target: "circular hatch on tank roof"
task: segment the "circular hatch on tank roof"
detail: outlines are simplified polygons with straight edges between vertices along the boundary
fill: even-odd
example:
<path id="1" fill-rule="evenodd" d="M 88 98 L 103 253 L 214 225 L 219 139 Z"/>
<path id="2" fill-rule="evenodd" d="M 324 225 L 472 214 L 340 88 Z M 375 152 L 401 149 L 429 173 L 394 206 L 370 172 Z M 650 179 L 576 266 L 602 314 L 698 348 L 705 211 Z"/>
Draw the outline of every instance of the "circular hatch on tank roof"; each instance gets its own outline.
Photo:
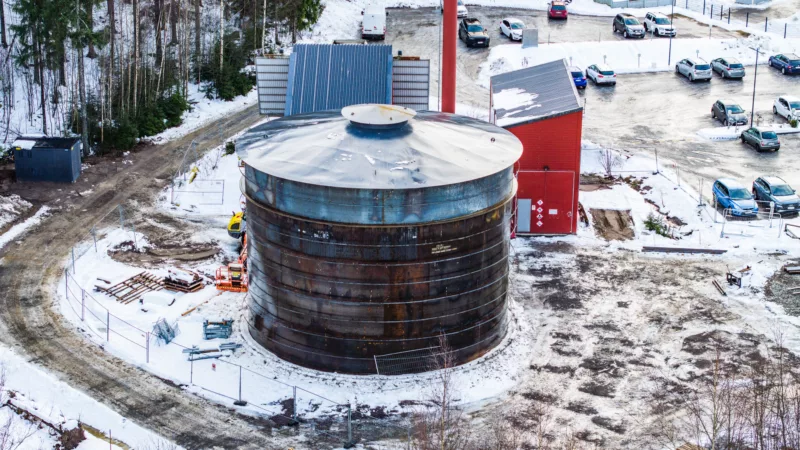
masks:
<path id="1" fill-rule="evenodd" d="M 342 116 L 354 124 L 376 127 L 399 125 L 405 124 L 417 114 L 413 109 L 395 105 L 375 104 L 361 104 L 344 107 L 341 111 Z"/>

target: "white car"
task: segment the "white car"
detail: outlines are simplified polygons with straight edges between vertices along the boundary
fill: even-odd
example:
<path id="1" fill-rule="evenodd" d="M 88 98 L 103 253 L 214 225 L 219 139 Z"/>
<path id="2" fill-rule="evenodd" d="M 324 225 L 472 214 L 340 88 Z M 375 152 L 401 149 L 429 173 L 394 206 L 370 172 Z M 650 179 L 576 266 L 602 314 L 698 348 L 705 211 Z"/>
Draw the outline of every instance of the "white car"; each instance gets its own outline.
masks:
<path id="1" fill-rule="evenodd" d="M 463 1 L 464 0 L 457 0 L 457 17 L 460 18 L 464 18 L 468 17 L 468 11 Z M 441 0 L 440 3 L 440 10 L 442 14 L 444 9 L 443 3 L 443 0 Z"/>
<path id="2" fill-rule="evenodd" d="M 793 119 L 800 120 L 800 98 L 792 96 L 780 96 L 774 102 L 773 109 L 773 113 L 783 117 L 789 121 Z"/>
<path id="3" fill-rule="evenodd" d="M 522 32 L 525 28 L 524 24 L 521 20 L 514 18 L 506 18 L 501 21 L 500 28 L 501 33 L 509 38 L 508 39 L 522 41 Z"/>
<path id="4" fill-rule="evenodd" d="M 595 65 L 591 65 L 587 68 L 586 73 L 587 78 L 591 79 L 596 84 L 607 84 L 616 85 L 616 74 L 607 64 L 595 64 Z"/>
<path id="5" fill-rule="evenodd" d="M 645 17 L 643 24 L 646 31 L 648 32 L 652 32 L 654 36 L 669 36 L 676 37 L 676 31 L 668 16 L 662 13 L 658 13 L 648 12 Z"/>

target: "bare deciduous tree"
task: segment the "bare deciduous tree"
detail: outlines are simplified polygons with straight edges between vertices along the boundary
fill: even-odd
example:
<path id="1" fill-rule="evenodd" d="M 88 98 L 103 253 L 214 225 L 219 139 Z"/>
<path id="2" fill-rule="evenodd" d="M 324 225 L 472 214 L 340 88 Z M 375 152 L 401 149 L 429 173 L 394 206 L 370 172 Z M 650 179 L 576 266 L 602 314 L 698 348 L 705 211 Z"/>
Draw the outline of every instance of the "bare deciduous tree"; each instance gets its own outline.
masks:
<path id="1" fill-rule="evenodd" d="M 613 171 L 618 168 L 622 165 L 622 160 L 620 156 L 615 152 L 609 149 L 604 149 L 600 151 L 598 156 L 598 160 L 607 178 L 611 178 L 613 175 Z"/>

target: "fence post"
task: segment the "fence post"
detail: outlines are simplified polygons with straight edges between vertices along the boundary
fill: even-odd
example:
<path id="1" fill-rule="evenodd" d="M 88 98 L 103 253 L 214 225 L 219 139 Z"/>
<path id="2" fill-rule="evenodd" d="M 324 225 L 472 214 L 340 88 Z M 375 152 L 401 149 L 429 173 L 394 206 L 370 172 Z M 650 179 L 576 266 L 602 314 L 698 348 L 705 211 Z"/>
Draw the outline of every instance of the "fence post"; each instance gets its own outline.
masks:
<path id="1" fill-rule="evenodd" d="M 709 16 L 713 21 L 714 8 L 714 4 L 712 4 L 710 10 L 710 16 Z"/>
<path id="2" fill-rule="evenodd" d="M 784 30 L 784 39 L 786 39 L 787 35 L 788 23 L 789 22 L 785 23 Z"/>
<path id="3" fill-rule="evenodd" d="M 132 220 L 131 226 L 132 224 L 132 230 L 134 242 L 134 248 L 137 252 L 138 250 L 138 246 L 137 242 L 135 229 L 135 225 Z"/>
<path id="4" fill-rule="evenodd" d="M 704 0 L 703 7 L 703 15 L 705 15 L 706 7 L 706 0 Z"/>
<path id="5" fill-rule="evenodd" d="M 768 28 L 768 17 L 765 17 L 765 30 L 763 31 L 767 32 Z"/>
<path id="6" fill-rule="evenodd" d="M 685 9 L 688 9 L 688 0 L 686 0 L 685 5 Z"/>
<path id="7" fill-rule="evenodd" d="M 296 390 L 296 386 L 293 386 L 293 405 L 292 416 L 292 420 L 296 422 L 297 412 Z"/>
<path id="8" fill-rule="evenodd" d="M 107 341 L 111 340 L 110 339 L 110 313 L 107 309 Z"/>
<path id="9" fill-rule="evenodd" d="M 75 260 L 74 249 L 74 245 L 71 250 L 72 262 L 72 273 L 75 274 Z"/>
<path id="10" fill-rule="evenodd" d="M 769 214 L 770 228 L 772 228 L 772 223 L 774 212 L 775 203 L 772 201 L 770 201 L 770 210 Z"/>
<path id="11" fill-rule="evenodd" d="M 65 269 L 65 296 L 68 301 L 69 301 L 69 295 L 68 280 L 69 274 L 68 269 Z"/>
<path id="12" fill-rule="evenodd" d="M 124 231 L 124 226 L 123 211 L 122 204 L 118 205 L 120 220 L 120 226 Z"/>
<path id="13" fill-rule="evenodd" d="M 699 195 L 698 193 L 699 201 L 698 206 L 700 207 L 704 206 L 703 201 L 702 192 L 703 182 L 702 178 L 700 178 L 699 189 Z"/>
<path id="14" fill-rule="evenodd" d="M 193 384 L 193 363 L 194 359 L 190 359 L 190 379 L 190 384 Z M 190 353 L 190 358 L 191 358 L 192 355 Z"/>
<path id="15" fill-rule="evenodd" d="M 731 13 L 731 9 L 729 6 L 728 15 L 728 24 L 730 24 Z"/>
<path id="16" fill-rule="evenodd" d="M 749 12 L 747 12 L 746 15 L 746 27 L 750 26 L 749 25 Z"/>
<path id="17" fill-rule="evenodd" d="M 656 174 L 660 173 L 658 161 L 658 155 L 657 148 L 654 148 L 655 155 L 656 169 Z"/>
<path id="18" fill-rule="evenodd" d="M 85 290 L 81 289 L 82 298 L 81 299 L 81 321 L 84 321 L 85 317 Z"/>
<path id="19" fill-rule="evenodd" d="M 720 16 L 719 20 L 721 21 L 723 18 L 724 6 L 725 5 L 721 6 L 720 11 Z"/>
<path id="20" fill-rule="evenodd" d="M 146 337 L 145 335 L 146 341 L 146 363 L 149 364 L 149 359 L 150 339 L 150 332 L 146 332 Z"/>
<path id="21" fill-rule="evenodd" d="M 91 230 L 91 235 L 92 233 L 94 244 L 95 250 L 97 253 L 97 247 L 96 232 L 96 228 L 93 226 Z"/>
<path id="22" fill-rule="evenodd" d="M 352 445 L 353 440 L 352 439 L 352 433 L 351 412 L 351 407 L 352 406 L 348 405 L 348 416 L 347 423 L 348 441 L 348 445 Z"/>
<path id="23" fill-rule="evenodd" d="M 239 384 L 238 395 L 238 399 L 241 404 L 242 400 L 242 366 L 239 366 Z"/>

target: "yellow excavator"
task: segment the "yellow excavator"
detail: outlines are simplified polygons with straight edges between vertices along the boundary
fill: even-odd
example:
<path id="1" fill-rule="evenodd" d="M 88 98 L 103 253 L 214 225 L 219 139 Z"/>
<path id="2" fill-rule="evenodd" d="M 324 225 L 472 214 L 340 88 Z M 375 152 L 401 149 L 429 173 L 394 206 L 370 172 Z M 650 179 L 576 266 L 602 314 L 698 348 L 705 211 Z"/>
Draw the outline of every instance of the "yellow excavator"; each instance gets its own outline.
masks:
<path id="1" fill-rule="evenodd" d="M 228 224 L 227 229 L 228 234 L 232 237 L 238 239 L 245 233 L 246 229 L 246 217 L 244 212 L 234 212 Z"/>

